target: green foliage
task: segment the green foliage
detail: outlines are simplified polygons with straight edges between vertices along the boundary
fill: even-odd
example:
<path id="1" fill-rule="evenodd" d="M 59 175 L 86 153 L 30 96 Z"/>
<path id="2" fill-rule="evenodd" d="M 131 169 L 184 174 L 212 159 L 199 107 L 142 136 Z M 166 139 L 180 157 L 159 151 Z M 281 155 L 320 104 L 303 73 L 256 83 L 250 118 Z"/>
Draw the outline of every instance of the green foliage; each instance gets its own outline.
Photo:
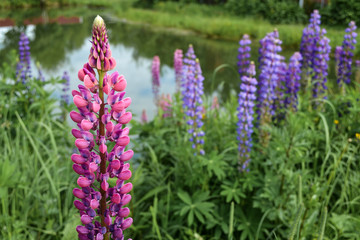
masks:
<path id="1" fill-rule="evenodd" d="M 359 89 L 348 88 L 346 96 L 334 94 L 317 105 L 318 109 L 312 111 L 313 101 L 305 94 L 301 94 L 300 99 L 299 111 L 295 113 L 288 112 L 283 122 L 263 128 L 272 136 L 267 146 L 260 145 L 257 128 L 254 135 L 254 142 L 249 172 L 239 172 L 237 167 L 236 116 L 236 98 L 233 91 L 228 99 L 223 101 L 220 109 L 213 109 L 209 107 L 211 100 L 207 98 L 205 102 L 204 128 L 206 133 L 205 146 L 205 156 L 194 156 L 188 139 L 180 97 L 177 93 L 173 98 L 172 117 L 162 119 L 161 110 L 152 122 L 142 125 L 133 121 L 133 131 L 139 134 L 136 146 L 138 157 L 135 161 L 140 165 L 140 177 L 135 181 L 134 204 L 140 213 L 134 212 L 135 226 L 134 237 L 154 239 L 160 233 L 162 237 L 186 239 L 280 239 L 354 239 L 358 229 L 359 217 L 359 174 L 359 141 L 354 135 L 360 132 L 360 124 L 356 121 L 360 116 L 360 104 L 357 100 Z M 143 213 L 154 208 L 155 197 L 159 207 L 151 216 Z M 158 229 L 153 227 L 156 222 Z"/>
<path id="2" fill-rule="evenodd" d="M 268 20 L 272 23 L 276 24 L 283 23 L 305 23 L 307 18 L 303 9 L 299 7 L 298 2 L 291 0 L 280 0 L 282 1 L 268 0 L 263 1 L 259 0 L 250 1 L 244 0 L 229 0 L 226 5 L 226 8 L 230 11 L 239 16 L 254 15 L 258 15 Z"/>
<path id="3" fill-rule="evenodd" d="M 23 85 L 15 79 L 15 70 L 14 52 L 7 55 L 8 60 L 0 68 L 0 123 L 0 152 L 0 206 L 0 239 L 61 239 L 63 230 L 68 229 L 63 233 L 69 236 L 74 233 L 73 224 L 71 231 L 67 226 L 74 223 L 72 216 L 75 212 L 72 205 L 73 197 L 71 191 L 75 177 L 71 169 L 71 161 L 68 161 L 71 151 L 72 140 L 69 134 L 63 134 L 70 131 L 68 125 L 59 118 L 60 107 L 56 105 L 57 101 L 51 98 L 52 91 L 43 89 L 60 83 L 55 78 L 45 82 L 41 82 L 37 79 L 28 79 L 27 84 Z"/>
<path id="4" fill-rule="evenodd" d="M 329 25 L 338 25 L 347 26 L 350 21 L 354 21 L 359 24 L 360 20 L 360 2 L 356 0 L 332 0 L 330 4 L 325 8 L 321 10 L 322 18 L 322 22 L 323 22 Z"/>

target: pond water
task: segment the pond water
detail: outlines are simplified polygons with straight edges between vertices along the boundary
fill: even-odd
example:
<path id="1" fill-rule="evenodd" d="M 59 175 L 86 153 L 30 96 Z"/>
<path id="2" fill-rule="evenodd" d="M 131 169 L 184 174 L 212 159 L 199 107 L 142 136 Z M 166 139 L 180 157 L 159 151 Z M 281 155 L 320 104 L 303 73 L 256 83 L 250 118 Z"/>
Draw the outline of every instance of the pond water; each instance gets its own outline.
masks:
<path id="1" fill-rule="evenodd" d="M 220 98 L 225 99 L 231 91 L 238 90 L 240 82 L 238 76 L 229 68 L 225 68 L 218 72 L 213 80 L 213 73 L 215 68 L 222 64 L 229 64 L 236 68 L 238 42 L 207 39 L 192 33 L 165 29 L 154 28 L 148 25 L 139 25 L 125 22 L 114 18 L 110 10 L 98 9 L 78 8 L 80 9 L 59 9 L 43 10 L 37 9 L 6 12 L 0 12 L 0 17 L 4 25 L 16 25 L 0 27 L 0 61 L 11 48 L 16 50 L 20 32 L 24 31 L 30 39 L 31 56 L 33 63 L 33 75 L 38 75 L 35 66 L 36 62 L 40 63 L 45 77 L 62 77 L 64 70 L 69 73 L 71 80 L 70 89 L 76 89 L 80 82 L 77 77 L 77 72 L 87 60 L 91 44 L 91 28 L 94 17 L 98 14 L 102 15 L 107 25 L 110 45 L 113 55 L 117 62 L 116 70 L 126 78 L 128 83 L 127 93 L 132 99 L 131 111 L 139 118 L 142 110 L 146 109 L 150 119 L 157 109 L 154 105 L 151 84 L 151 65 L 153 56 L 158 55 L 161 60 L 160 93 L 174 93 L 176 88 L 173 66 L 173 54 L 176 48 L 182 49 L 185 53 L 190 43 L 194 46 L 195 52 L 200 61 L 205 79 L 204 85 L 207 95 L 213 94 L 212 86 L 214 86 Z M 253 47 L 252 59 L 257 59 L 257 47 Z M 59 97 L 62 93 L 60 86 L 54 93 L 55 97 Z M 283 53 L 287 59 L 294 51 L 288 51 Z M 216 87 L 223 83 L 221 88 Z"/>

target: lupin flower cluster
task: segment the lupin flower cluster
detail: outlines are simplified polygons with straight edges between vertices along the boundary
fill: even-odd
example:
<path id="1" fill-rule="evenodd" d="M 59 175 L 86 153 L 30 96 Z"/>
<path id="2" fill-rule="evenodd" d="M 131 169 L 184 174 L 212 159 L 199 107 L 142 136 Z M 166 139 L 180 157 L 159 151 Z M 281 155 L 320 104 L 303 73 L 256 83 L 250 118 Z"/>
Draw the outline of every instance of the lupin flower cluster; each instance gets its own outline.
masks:
<path id="1" fill-rule="evenodd" d="M 193 143 L 192 148 L 196 151 L 194 154 L 200 153 L 202 155 L 206 154 L 202 146 L 204 143 L 204 137 L 205 133 L 202 129 L 203 123 L 203 103 L 202 99 L 203 91 L 203 83 L 204 77 L 203 77 L 199 61 L 196 57 L 192 45 L 190 45 L 188 50 L 183 61 L 183 69 L 182 88 L 183 104 L 187 117 L 187 123 L 190 128 L 187 132 L 192 136 L 188 139 Z"/>
<path id="2" fill-rule="evenodd" d="M 72 134 L 76 138 L 75 144 L 80 154 L 74 153 L 71 157 L 74 171 L 80 175 L 77 180 L 79 187 L 73 190 L 73 195 L 79 199 L 74 201 L 75 207 L 79 210 L 82 224 L 76 227 L 79 239 L 99 240 L 111 238 L 117 240 L 124 240 L 123 231 L 132 225 L 132 218 L 126 218 L 130 213 L 129 209 L 123 206 L 128 204 L 132 197 L 129 193 L 132 189 L 132 183 L 124 183 L 131 177 L 130 164 L 125 162 L 130 160 L 134 151 L 125 149 L 129 142 L 129 128 L 123 126 L 132 119 L 132 114 L 125 111 L 131 102 L 131 98 L 124 98 L 125 93 L 126 81 L 117 71 L 109 75 L 105 72 L 113 69 L 116 64 L 111 55 L 104 20 L 98 15 L 94 21 L 92 32 L 92 47 L 90 53 L 89 60 L 78 73 L 78 77 L 85 85 L 79 85 L 79 91 L 72 90 L 74 104 L 78 107 L 78 112 L 72 111 L 69 115 L 78 127 L 72 130 Z M 116 185 L 110 186 L 108 182 L 109 178 L 117 178 Z M 114 147 L 108 152 L 107 142 L 115 142 Z M 98 71 L 98 79 L 94 70 Z"/>
<path id="3" fill-rule="evenodd" d="M 61 98 L 66 105 L 69 105 L 70 103 L 68 92 L 70 88 L 70 77 L 69 75 L 66 71 L 63 73 L 62 80 L 66 81 L 63 84 L 63 86 Z"/>
<path id="4" fill-rule="evenodd" d="M 330 59 L 329 55 L 331 51 L 330 42 L 330 40 L 325 36 L 326 32 L 325 28 L 321 30 L 320 38 L 317 44 L 314 48 L 313 73 L 314 72 L 312 79 L 313 83 L 313 88 L 312 86 L 313 92 L 313 98 L 326 98 L 327 83 L 328 69 L 328 62 Z"/>
<path id="5" fill-rule="evenodd" d="M 238 134 L 237 139 L 239 142 L 238 151 L 239 149 L 239 171 L 248 171 L 248 165 L 250 161 L 250 154 L 252 146 L 253 121 L 255 101 L 256 99 L 256 88 L 257 82 L 255 78 L 255 67 L 254 62 L 251 62 L 246 75 L 243 75 L 241 78 L 242 82 L 240 86 L 240 92 L 238 96 L 238 115 L 237 132 Z"/>
<path id="6" fill-rule="evenodd" d="M 287 65 L 285 61 L 285 57 L 280 55 L 279 65 L 276 69 L 277 75 L 277 80 L 275 85 L 274 96 L 274 100 L 272 106 L 272 110 L 275 114 L 274 115 L 274 120 L 278 121 L 283 119 L 284 117 L 285 111 L 284 106 L 285 108 L 285 98 L 284 94 L 285 90 L 286 72 L 288 66 Z"/>
<path id="7" fill-rule="evenodd" d="M 272 32 L 267 34 L 260 42 L 261 46 L 259 50 L 260 55 L 259 59 L 260 67 L 260 71 L 258 89 L 258 103 L 257 108 L 259 120 L 263 124 L 271 122 L 271 118 L 274 114 L 274 100 L 276 99 L 276 95 L 275 91 L 279 80 L 279 73 L 281 65 L 282 56 L 278 54 L 281 50 L 281 42 L 279 38 L 277 30 Z"/>
<path id="8" fill-rule="evenodd" d="M 301 43 L 300 48 L 300 53 L 303 59 L 302 62 L 302 68 L 307 71 L 307 75 L 309 79 L 308 85 L 312 85 L 313 98 L 325 98 L 326 96 L 328 68 L 329 54 L 331 50 L 330 43 L 329 45 L 330 40 L 325 36 L 326 30 L 320 28 L 321 21 L 321 17 L 317 9 L 311 15 L 311 16 L 309 25 L 304 29 Z"/>
<path id="9" fill-rule="evenodd" d="M 16 72 L 16 78 L 22 82 L 24 84 L 26 83 L 27 79 L 31 78 L 31 60 L 30 51 L 29 40 L 25 33 L 21 33 L 18 45 L 19 45 L 19 62 L 17 63 Z"/>
<path id="10" fill-rule="evenodd" d="M 174 53 L 174 68 L 175 72 L 176 86 L 177 92 L 180 89 L 181 85 L 182 74 L 183 58 L 183 51 L 180 49 L 176 49 Z"/>
<path id="11" fill-rule="evenodd" d="M 321 30 L 320 26 L 321 22 L 321 17 L 318 11 L 319 10 L 314 10 L 311 16 L 308 26 L 304 28 L 302 37 L 300 45 L 300 53 L 303 59 L 302 62 L 302 68 L 306 70 L 308 76 L 313 72 L 311 71 L 314 67 L 315 49 L 320 39 Z"/>
<path id="12" fill-rule="evenodd" d="M 344 40 L 342 44 L 341 51 L 339 56 L 337 82 L 341 87 L 344 83 L 346 84 L 350 84 L 350 78 L 352 71 L 352 59 L 354 55 L 353 51 L 354 51 L 357 41 L 356 40 L 357 34 L 355 31 L 357 27 L 356 26 L 354 21 L 351 21 L 348 28 L 346 28 L 345 33 Z"/>
<path id="13" fill-rule="evenodd" d="M 160 60 L 159 56 L 154 56 L 152 64 L 152 91 L 153 89 L 154 98 L 156 105 L 157 105 L 159 101 L 160 75 Z"/>
<path id="14" fill-rule="evenodd" d="M 246 75 L 249 67 L 250 61 L 250 56 L 251 46 L 250 48 L 251 41 L 248 34 L 244 34 L 242 38 L 239 42 L 240 46 L 238 49 L 238 64 L 237 62 L 238 67 L 238 71 L 240 75 L 241 76 Z"/>
<path id="15" fill-rule="evenodd" d="M 338 79 L 339 76 L 339 72 L 338 70 L 341 57 L 342 51 L 342 47 L 340 46 L 336 46 L 335 51 L 334 58 L 335 56 L 335 72 Z"/>
<path id="16" fill-rule="evenodd" d="M 290 60 L 286 73 L 286 78 L 285 85 L 286 83 L 286 88 L 285 95 L 286 93 L 285 104 L 285 108 L 290 110 L 294 112 L 297 110 L 298 100 L 298 92 L 300 88 L 301 72 L 301 65 L 302 57 L 300 53 L 299 52 L 295 52 L 290 59 Z"/>

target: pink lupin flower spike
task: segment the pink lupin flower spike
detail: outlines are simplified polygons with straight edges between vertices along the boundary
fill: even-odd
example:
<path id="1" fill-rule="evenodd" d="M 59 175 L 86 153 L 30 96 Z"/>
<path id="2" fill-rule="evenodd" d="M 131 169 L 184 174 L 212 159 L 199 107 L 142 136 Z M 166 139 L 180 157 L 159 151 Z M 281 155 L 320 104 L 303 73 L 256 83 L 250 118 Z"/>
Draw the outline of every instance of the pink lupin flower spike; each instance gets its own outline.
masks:
<path id="1" fill-rule="evenodd" d="M 124 98 L 126 85 L 125 77 L 116 72 L 109 75 L 107 71 L 114 69 L 116 62 L 112 57 L 106 31 L 105 23 L 101 17 L 97 16 L 94 21 L 92 32 L 92 46 L 90 52 L 89 60 L 78 73 L 78 78 L 85 85 L 79 85 L 79 91 L 72 90 L 73 100 L 79 111 L 70 111 L 70 117 L 77 125 L 77 129 L 72 129 L 72 133 L 75 138 L 75 146 L 79 149 L 79 154 L 75 153 L 70 157 L 73 162 L 73 170 L 80 175 L 77 181 L 79 188 L 73 190 L 74 196 L 80 200 L 74 200 L 74 204 L 80 213 L 82 225 L 76 227 L 79 240 L 107 240 L 111 239 L 118 240 L 124 240 L 123 231 L 131 226 L 133 218 L 125 218 L 130 214 L 130 210 L 124 206 L 130 202 L 131 198 L 132 183 L 124 183 L 131 178 L 130 164 L 125 162 L 130 160 L 135 153 L 131 150 L 125 150 L 130 141 L 129 134 L 129 128 L 123 126 L 133 118 L 131 112 L 125 112 L 131 103 L 131 98 Z M 116 185 L 110 185 L 109 178 L 117 178 Z M 108 149 L 108 142 L 115 142 L 114 148 Z M 97 69 L 98 79 L 94 70 Z"/>

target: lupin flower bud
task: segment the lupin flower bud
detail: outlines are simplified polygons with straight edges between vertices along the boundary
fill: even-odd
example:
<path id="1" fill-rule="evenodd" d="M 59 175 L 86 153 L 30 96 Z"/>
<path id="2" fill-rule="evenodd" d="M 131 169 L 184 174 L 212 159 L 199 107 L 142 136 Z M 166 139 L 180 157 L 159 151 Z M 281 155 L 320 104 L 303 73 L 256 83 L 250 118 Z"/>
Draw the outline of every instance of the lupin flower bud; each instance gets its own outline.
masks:
<path id="1" fill-rule="evenodd" d="M 355 31 L 357 27 L 356 26 L 354 21 L 349 22 L 349 27 L 345 30 L 346 34 L 345 34 L 343 43 L 341 49 L 338 66 L 338 75 L 337 82 L 341 88 L 342 86 L 343 88 L 343 83 L 348 84 L 350 84 L 350 77 L 352 73 L 352 59 L 354 55 L 354 52 L 355 46 L 357 42 L 356 40 L 357 34 Z"/>
<path id="2" fill-rule="evenodd" d="M 251 46 L 250 48 L 251 41 L 248 34 L 244 34 L 242 39 L 239 42 L 240 46 L 238 49 L 238 64 L 237 62 L 238 70 L 240 76 L 246 75 L 247 73 L 248 67 L 249 69 L 250 59 L 249 61 L 250 56 Z"/>
<path id="3" fill-rule="evenodd" d="M 89 63 L 92 68 L 96 68 L 97 70 L 106 71 L 104 72 L 114 69 L 116 63 L 114 58 L 112 57 L 111 52 L 109 45 L 107 36 L 107 32 L 104 20 L 98 15 L 94 20 L 93 24 L 92 33 L 92 46 L 90 52 L 89 59 Z"/>
<path id="4" fill-rule="evenodd" d="M 159 101 L 159 97 L 160 79 L 160 60 L 159 56 L 154 56 L 152 64 L 152 89 L 153 91 L 155 104 L 158 105 Z"/>
<path id="5" fill-rule="evenodd" d="M 193 143 L 192 147 L 195 151 L 194 156 L 198 153 L 204 156 L 205 152 L 202 147 L 204 143 L 204 138 L 203 140 L 205 134 L 202 129 L 203 123 L 203 113 L 204 109 L 202 103 L 203 87 L 203 83 L 204 77 L 203 77 L 199 61 L 196 57 L 192 45 L 190 45 L 187 53 L 184 59 L 183 71 L 182 86 L 183 104 L 187 117 L 188 115 L 187 122 L 190 128 L 187 132 L 192 136 L 188 139 Z"/>
<path id="6" fill-rule="evenodd" d="M 183 51 L 180 49 L 176 49 L 174 53 L 174 68 L 175 72 L 176 86 L 177 92 L 180 89 L 182 74 L 183 55 Z"/>
<path id="7" fill-rule="evenodd" d="M 80 188 L 75 188 L 72 193 L 79 199 L 74 201 L 74 206 L 79 209 L 82 225 L 76 227 L 79 239 L 98 240 L 102 239 L 108 240 L 110 236 L 115 240 L 124 240 L 123 231 L 132 224 L 132 218 L 126 218 L 129 214 L 129 209 L 124 207 L 132 199 L 128 193 L 133 189 L 131 183 L 125 183 L 131 176 L 130 166 L 127 162 L 134 154 L 132 150 L 124 150 L 130 141 L 128 128 L 123 126 L 131 120 L 132 114 L 126 111 L 131 102 L 131 98 L 124 98 L 126 83 L 125 78 L 116 72 L 109 75 L 105 72 L 115 67 L 115 62 L 112 58 L 107 38 L 105 25 L 101 17 L 97 16 L 94 22 L 93 31 L 93 44 L 89 61 L 78 73 L 78 77 L 85 85 L 79 85 L 79 91 L 73 89 L 72 93 L 74 102 L 79 112 L 72 111 L 69 116 L 77 125 L 77 129 L 73 129 L 72 133 L 76 139 L 75 144 L 80 154 L 74 153 L 70 159 L 74 162 L 73 168 L 76 173 L 80 175 L 76 182 Z M 117 178 L 116 184 L 110 185 L 109 178 Z M 108 149 L 108 142 L 114 142 L 112 149 Z M 98 79 L 93 69 L 97 69 Z"/>
<path id="8" fill-rule="evenodd" d="M 254 62 L 251 62 L 246 75 L 243 75 L 241 78 L 242 82 L 240 86 L 240 92 L 238 96 L 238 102 L 239 104 L 237 109 L 238 113 L 237 133 L 238 133 L 237 139 L 239 142 L 238 151 L 239 149 L 239 171 L 249 171 L 248 166 L 250 159 L 250 154 L 252 146 L 253 121 L 254 117 L 254 109 L 256 97 L 256 88 L 257 82 L 254 76 L 256 75 Z"/>

